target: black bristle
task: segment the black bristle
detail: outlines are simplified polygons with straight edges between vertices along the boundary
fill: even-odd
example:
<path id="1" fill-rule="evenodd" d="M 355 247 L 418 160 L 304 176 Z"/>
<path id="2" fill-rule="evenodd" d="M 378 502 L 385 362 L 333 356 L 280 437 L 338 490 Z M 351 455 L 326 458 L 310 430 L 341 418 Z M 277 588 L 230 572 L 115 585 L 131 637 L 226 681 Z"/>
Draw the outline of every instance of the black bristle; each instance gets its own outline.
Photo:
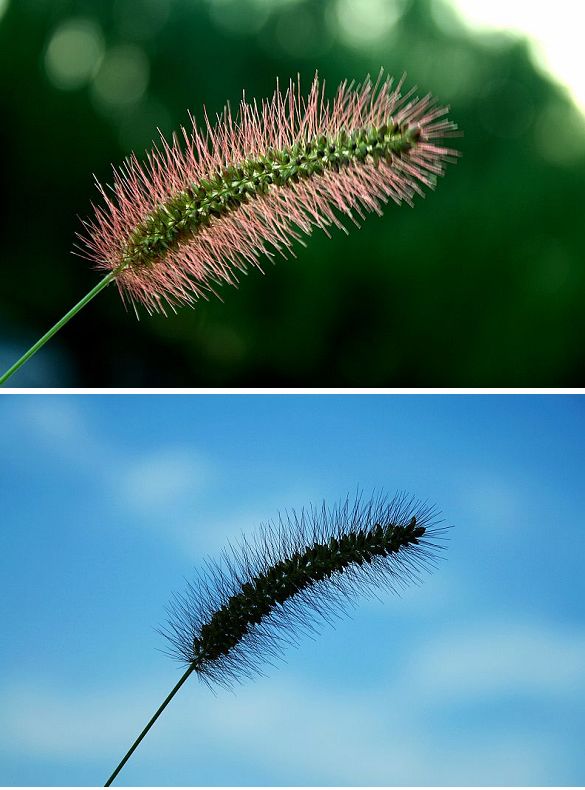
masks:
<path id="1" fill-rule="evenodd" d="M 171 644 L 170 655 L 193 668 L 204 682 L 229 686 L 236 680 L 262 673 L 262 666 L 272 658 L 281 658 L 285 645 L 294 644 L 296 634 L 303 631 L 314 633 L 320 622 L 331 622 L 333 617 L 348 613 L 358 594 L 374 595 L 377 589 L 384 588 L 397 592 L 408 584 L 420 582 L 422 572 L 433 567 L 441 549 L 445 530 L 436 508 L 402 493 L 391 499 L 380 493 L 366 499 L 359 493 L 332 508 L 311 506 L 308 510 L 286 512 L 275 521 L 261 526 L 252 539 L 243 537 L 239 543 L 224 550 L 219 561 L 207 560 L 203 569 L 182 595 L 175 595 L 170 607 L 168 624 L 161 631 Z"/>

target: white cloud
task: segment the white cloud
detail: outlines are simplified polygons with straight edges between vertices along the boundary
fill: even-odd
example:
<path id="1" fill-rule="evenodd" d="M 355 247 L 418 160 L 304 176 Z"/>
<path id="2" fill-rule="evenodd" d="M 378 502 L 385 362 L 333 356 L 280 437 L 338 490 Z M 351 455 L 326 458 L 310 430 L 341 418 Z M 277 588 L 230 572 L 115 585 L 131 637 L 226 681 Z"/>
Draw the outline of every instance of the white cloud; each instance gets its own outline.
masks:
<path id="1" fill-rule="evenodd" d="M 381 604 L 387 617 L 399 616 L 400 618 L 425 617 L 434 614 L 440 615 L 446 611 L 446 607 L 456 600 L 461 594 L 461 583 L 453 571 L 445 567 L 441 567 L 431 573 L 421 572 L 421 584 L 409 583 L 405 590 L 399 590 L 396 594 L 383 590 L 378 593 L 380 601 L 373 597 L 365 597 L 359 600 L 359 608 L 379 612 Z"/>
<path id="2" fill-rule="evenodd" d="M 521 483 L 517 480 L 511 480 L 504 475 L 500 476 L 497 470 L 484 471 L 472 469 L 462 473 L 459 480 L 459 488 L 461 504 L 466 514 L 473 514 L 473 521 L 476 526 L 485 528 L 500 541 L 503 533 L 509 532 L 517 527 L 520 523 L 532 501 L 525 502 Z"/>
<path id="3" fill-rule="evenodd" d="M 101 755 L 114 755 L 123 748 L 129 736 L 129 723 L 137 724 L 153 714 L 148 708 L 146 690 L 133 689 L 119 694 L 111 691 L 73 693 L 67 688 L 48 687 L 32 678 L 18 683 L 3 691 L 3 702 L 0 714 L 3 746 L 15 753 L 60 759 L 67 759 L 74 753 L 80 759 L 95 758 Z"/>
<path id="4" fill-rule="evenodd" d="M 365 785 L 384 784 L 405 785 L 476 784 L 509 785 L 562 783 L 567 747 L 549 726 L 546 716 L 525 718 L 512 724 L 505 717 L 497 723 L 483 720 L 479 707 L 471 729 L 457 718 L 458 703 L 463 699 L 472 707 L 501 692 L 530 692 L 540 704 L 574 700 L 575 687 L 583 688 L 585 647 L 581 633 L 561 633 L 553 627 L 532 628 L 488 623 L 471 632 L 452 633 L 448 639 L 434 640 L 418 659 L 414 655 L 383 687 L 360 689 L 350 677 L 346 687 L 319 686 L 287 673 L 286 667 L 269 678 L 246 684 L 233 695 L 220 691 L 216 698 L 193 680 L 182 690 L 142 746 L 139 759 L 146 774 L 149 762 L 169 762 L 174 771 L 195 772 L 210 750 L 230 755 L 230 764 L 257 765 L 262 776 L 273 776 L 283 783 Z M 72 752 L 79 758 L 117 759 L 167 691 L 159 677 L 122 690 L 74 694 L 63 689 L 47 688 L 31 680 L 5 693 L 0 719 L 6 745 L 18 753 L 69 760 Z M 219 781 L 225 775 L 219 765 Z"/>
<path id="5" fill-rule="evenodd" d="M 189 518 L 177 522 L 173 528 L 181 540 L 186 552 L 193 557 L 199 557 L 203 554 L 217 555 L 219 551 L 225 548 L 229 540 L 236 545 L 244 534 L 249 538 L 261 525 L 276 519 L 279 511 L 283 512 L 283 504 L 301 503 L 301 507 L 309 502 L 320 502 L 319 497 L 315 495 L 313 482 L 300 480 L 293 482 L 284 489 L 263 491 L 260 487 L 257 502 L 248 502 L 243 506 L 236 501 L 227 500 L 221 503 L 222 515 L 206 521 L 205 529 L 201 529 L 199 517 L 195 511 Z"/>
<path id="6" fill-rule="evenodd" d="M 116 472 L 112 476 L 121 496 L 131 507 L 145 511 L 166 509 L 177 505 L 178 501 L 184 498 L 195 499 L 207 487 L 210 477 L 210 466 L 201 456 L 189 448 L 177 446 L 166 446 L 131 459 L 125 458 L 122 462 L 118 461 Z"/>
<path id="7" fill-rule="evenodd" d="M 421 654 L 412 669 L 412 679 L 423 693 L 436 704 L 442 704 L 445 699 L 470 701 L 502 695 L 530 694 L 539 699 L 552 696 L 569 698 L 575 694 L 585 697 L 585 631 L 576 633 L 555 628 L 529 624 L 512 620 L 503 622 L 479 623 L 468 630 L 456 630 L 431 642 Z"/>
<path id="8" fill-rule="evenodd" d="M 177 514 L 187 505 L 193 508 L 215 478 L 215 467 L 197 448 L 183 444 L 165 444 L 142 449 L 139 453 L 123 444 L 111 433 L 99 432 L 92 419 L 91 400 L 56 396 L 22 398 L 12 405 L 12 418 L 18 424 L 19 433 L 32 439 L 41 458 L 44 452 L 50 453 L 52 463 L 68 471 L 72 466 L 76 473 L 87 476 L 103 489 L 104 499 L 112 499 L 124 508 L 141 516 L 137 523 L 151 525 L 147 515 L 152 515 L 152 522 L 158 521 L 165 536 L 176 537 L 177 533 L 161 517 L 174 507 Z"/>
<path id="9" fill-rule="evenodd" d="M 95 443 L 90 440 L 90 448 L 87 447 L 91 434 L 85 411 L 82 407 L 82 400 L 69 397 L 45 396 L 25 397 L 12 401 L 13 418 L 19 424 L 19 429 L 56 455 L 64 460 L 79 463 L 85 466 Z"/>
<path id="10" fill-rule="evenodd" d="M 240 759 L 298 782 L 311 775 L 315 783 L 369 784 L 387 780 L 406 784 L 423 760 L 412 731 L 401 727 L 399 712 L 386 704 L 390 701 L 349 691 L 335 693 L 283 676 L 243 687 L 234 695 L 222 691 L 215 697 L 193 680 L 172 703 L 141 748 L 141 755 L 180 761 L 193 760 L 194 769 L 207 744 L 221 744 L 222 750 L 234 760 Z M 27 756 L 69 761 L 73 753 L 78 760 L 116 760 L 138 733 L 166 692 L 158 681 L 123 690 L 74 694 L 63 688 L 47 687 L 30 680 L 4 693 L 0 718 L 4 747 Z"/>

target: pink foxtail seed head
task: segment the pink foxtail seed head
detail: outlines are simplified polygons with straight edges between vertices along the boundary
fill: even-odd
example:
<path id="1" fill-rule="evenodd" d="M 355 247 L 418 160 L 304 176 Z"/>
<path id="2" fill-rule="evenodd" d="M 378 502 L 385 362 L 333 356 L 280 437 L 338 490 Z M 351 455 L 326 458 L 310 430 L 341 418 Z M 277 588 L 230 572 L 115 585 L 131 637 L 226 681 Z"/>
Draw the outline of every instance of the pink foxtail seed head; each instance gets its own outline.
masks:
<path id="1" fill-rule="evenodd" d="M 103 200 L 92 218 L 84 223 L 83 252 L 101 270 L 114 273 L 123 299 L 153 312 L 191 303 L 210 292 L 221 282 L 237 283 L 237 274 L 250 265 L 260 267 L 262 255 L 286 254 L 314 225 L 326 231 L 332 225 L 343 228 L 341 217 L 345 215 L 357 225 L 367 210 L 382 214 L 382 205 L 388 201 L 412 203 L 415 194 L 423 194 L 423 187 L 430 187 L 458 153 L 442 145 L 441 140 L 453 135 L 457 126 L 445 117 L 449 108 L 438 106 L 430 94 L 418 99 L 412 89 L 401 95 L 404 78 L 396 84 L 381 72 L 375 84 L 368 78 L 360 85 L 341 83 L 332 102 L 324 98 L 324 87 L 316 75 L 307 96 L 302 95 L 299 81 L 283 92 L 277 87 L 271 99 L 248 103 L 244 97 L 235 117 L 227 105 L 213 126 L 205 114 L 205 127 L 201 130 L 191 116 L 192 127 L 153 148 L 141 164 L 133 153 L 115 173 L 113 185 L 107 189 L 98 184 Z"/>

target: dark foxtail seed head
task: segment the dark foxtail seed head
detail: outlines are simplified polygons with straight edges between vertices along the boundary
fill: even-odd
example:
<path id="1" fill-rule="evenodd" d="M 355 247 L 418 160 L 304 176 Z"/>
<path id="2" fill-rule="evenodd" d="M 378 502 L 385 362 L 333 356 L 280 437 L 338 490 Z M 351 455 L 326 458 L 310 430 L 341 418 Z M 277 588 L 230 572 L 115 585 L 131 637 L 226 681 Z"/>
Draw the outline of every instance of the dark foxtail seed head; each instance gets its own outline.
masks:
<path id="1" fill-rule="evenodd" d="M 444 529 L 438 527 L 436 510 L 402 495 L 389 501 L 381 495 L 364 502 L 360 495 L 331 509 L 325 507 L 289 514 L 262 528 L 253 541 L 245 540 L 216 563 L 208 562 L 205 572 L 171 605 L 169 625 L 163 632 L 173 646 L 173 655 L 192 666 L 203 680 L 228 684 L 234 679 L 259 672 L 264 653 L 278 656 L 284 644 L 292 641 L 299 629 L 315 630 L 309 619 L 311 611 L 324 621 L 340 609 L 344 611 L 356 590 L 367 591 L 382 586 L 395 590 L 418 578 L 418 571 L 433 564 L 435 552 L 442 547 L 435 542 Z"/>

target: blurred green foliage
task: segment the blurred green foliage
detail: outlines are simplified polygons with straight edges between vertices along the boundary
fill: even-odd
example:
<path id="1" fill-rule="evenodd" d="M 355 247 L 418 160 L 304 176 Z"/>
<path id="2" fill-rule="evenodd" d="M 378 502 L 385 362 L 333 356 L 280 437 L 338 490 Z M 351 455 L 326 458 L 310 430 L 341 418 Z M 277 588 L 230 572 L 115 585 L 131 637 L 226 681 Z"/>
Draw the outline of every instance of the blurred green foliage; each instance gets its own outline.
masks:
<path id="1" fill-rule="evenodd" d="M 561 90 L 535 70 L 524 42 L 502 36 L 472 36 L 441 0 L 66 0 L 3 0 L 0 22 L 0 144 L 1 222 L 0 357 L 4 369 L 92 286 L 97 278 L 84 261 L 70 256 L 75 234 L 97 196 L 91 175 L 108 182 L 111 167 L 134 149 L 140 156 L 160 129 L 167 134 L 188 120 L 187 110 L 219 112 L 226 100 L 236 105 L 244 88 L 249 98 L 270 95 L 277 77 L 283 82 L 299 73 L 306 86 L 317 68 L 332 92 L 340 80 L 377 72 L 380 66 L 437 95 L 466 134 L 457 144 L 464 157 L 416 208 L 389 206 L 382 218 L 369 216 L 362 229 L 328 239 L 318 230 L 294 260 L 266 262 L 265 275 L 252 270 L 238 288 L 222 287 L 220 300 L 205 301 L 172 317 L 136 317 L 125 310 L 112 286 L 72 321 L 11 383 L 26 386 L 584 386 L 585 272 L 579 211 L 585 180 L 585 123 Z"/>

